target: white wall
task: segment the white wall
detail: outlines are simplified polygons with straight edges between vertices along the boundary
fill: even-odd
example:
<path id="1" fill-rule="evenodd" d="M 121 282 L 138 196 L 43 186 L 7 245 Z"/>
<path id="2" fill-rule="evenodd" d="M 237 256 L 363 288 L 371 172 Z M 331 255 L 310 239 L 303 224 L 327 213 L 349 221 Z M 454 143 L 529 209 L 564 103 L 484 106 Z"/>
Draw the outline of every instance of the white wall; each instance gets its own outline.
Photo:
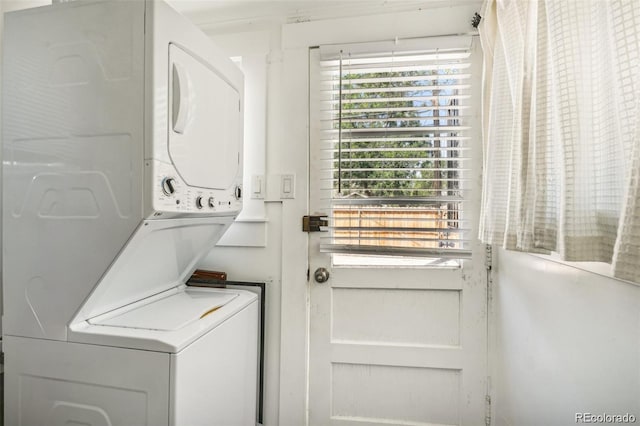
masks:
<path id="1" fill-rule="evenodd" d="M 491 331 L 493 343 L 491 356 L 494 420 L 495 426 L 575 425 L 575 413 L 584 412 L 595 414 L 634 414 L 640 422 L 640 287 L 533 255 L 498 250 L 494 272 Z"/>

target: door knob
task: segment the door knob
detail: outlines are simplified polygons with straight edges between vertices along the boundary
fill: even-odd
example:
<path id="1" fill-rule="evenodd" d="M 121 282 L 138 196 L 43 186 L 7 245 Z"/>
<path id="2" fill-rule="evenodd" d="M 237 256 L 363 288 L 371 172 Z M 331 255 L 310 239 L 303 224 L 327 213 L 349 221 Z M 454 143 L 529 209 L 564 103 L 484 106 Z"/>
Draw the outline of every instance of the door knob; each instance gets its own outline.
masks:
<path id="1" fill-rule="evenodd" d="M 328 280 L 330 275 L 328 270 L 326 268 L 320 267 L 314 272 L 314 278 L 316 282 L 320 283 L 324 283 Z"/>

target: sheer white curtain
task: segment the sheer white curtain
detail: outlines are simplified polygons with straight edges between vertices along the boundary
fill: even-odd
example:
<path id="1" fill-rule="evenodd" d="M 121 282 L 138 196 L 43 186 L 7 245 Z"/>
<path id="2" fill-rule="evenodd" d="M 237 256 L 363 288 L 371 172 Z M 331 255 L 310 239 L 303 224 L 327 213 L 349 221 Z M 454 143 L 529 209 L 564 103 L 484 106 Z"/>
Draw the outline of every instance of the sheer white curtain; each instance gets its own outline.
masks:
<path id="1" fill-rule="evenodd" d="M 486 0 L 483 10 L 480 32 L 485 57 L 483 131 L 485 148 L 484 169 L 484 185 L 480 237 L 483 242 L 529 252 L 558 252 L 565 260 L 612 262 L 614 276 L 640 282 L 640 110 L 640 1 L 620 0 Z"/>

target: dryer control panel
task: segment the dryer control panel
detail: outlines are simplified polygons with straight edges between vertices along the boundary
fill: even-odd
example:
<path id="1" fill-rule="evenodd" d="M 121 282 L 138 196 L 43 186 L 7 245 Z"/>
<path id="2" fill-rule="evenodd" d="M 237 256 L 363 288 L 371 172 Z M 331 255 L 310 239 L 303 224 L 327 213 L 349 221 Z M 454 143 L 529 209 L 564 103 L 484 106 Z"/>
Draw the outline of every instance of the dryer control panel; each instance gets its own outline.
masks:
<path id="1" fill-rule="evenodd" d="M 154 166 L 153 176 L 151 184 L 153 217 L 174 217 L 186 214 L 190 215 L 195 214 L 205 216 L 228 216 L 236 214 L 242 209 L 242 199 L 243 195 L 241 181 L 223 190 L 193 187 L 186 184 L 175 168 L 158 161 L 147 160 L 145 164 L 150 168 Z"/>

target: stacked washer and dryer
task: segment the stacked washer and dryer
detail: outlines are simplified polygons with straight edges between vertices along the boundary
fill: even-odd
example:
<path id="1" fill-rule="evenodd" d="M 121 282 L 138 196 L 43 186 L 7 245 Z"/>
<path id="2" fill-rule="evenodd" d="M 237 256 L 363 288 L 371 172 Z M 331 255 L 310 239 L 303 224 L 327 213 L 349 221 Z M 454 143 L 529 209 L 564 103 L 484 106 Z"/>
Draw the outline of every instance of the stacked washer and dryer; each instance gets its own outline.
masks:
<path id="1" fill-rule="evenodd" d="M 256 295 L 246 291 L 186 287 L 184 283 L 241 211 L 243 99 L 243 74 L 193 25 L 161 1 L 82 0 L 15 12 L 5 15 L 3 74 L 3 332 L 5 356 L 5 425 L 128 425 L 255 425 L 256 399 L 258 305 Z"/>

